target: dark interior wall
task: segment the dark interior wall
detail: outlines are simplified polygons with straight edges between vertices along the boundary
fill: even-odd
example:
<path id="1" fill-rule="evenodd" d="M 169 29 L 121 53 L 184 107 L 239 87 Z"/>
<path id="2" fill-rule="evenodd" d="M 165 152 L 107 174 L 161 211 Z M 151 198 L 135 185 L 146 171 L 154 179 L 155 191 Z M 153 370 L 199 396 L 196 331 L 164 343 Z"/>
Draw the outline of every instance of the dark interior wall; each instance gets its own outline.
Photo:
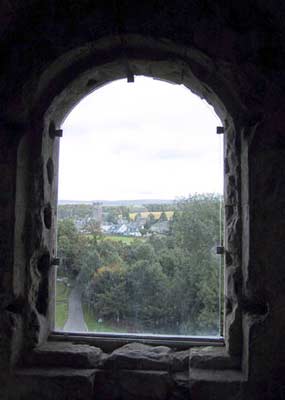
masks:
<path id="1" fill-rule="evenodd" d="M 285 354 L 283 337 L 285 321 L 284 312 L 284 190 L 285 184 L 284 160 L 285 144 L 284 93 L 285 85 L 284 28 L 285 5 L 281 2 L 246 1 L 236 2 L 210 1 L 147 1 L 143 2 L 119 1 L 6 1 L 0 4 L 0 53 L 1 57 L 0 80 L 0 175 L 0 360 L 1 376 L 5 376 L 10 367 L 12 376 L 25 351 L 45 341 L 49 331 L 49 305 L 39 287 L 47 289 L 48 269 L 54 252 L 54 235 L 45 225 L 44 211 L 55 194 L 56 180 L 46 185 L 47 163 L 57 149 L 57 143 L 49 134 L 51 118 L 59 125 L 66 112 L 83 96 L 103 82 L 126 75 L 126 66 L 122 60 L 127 59 L 134 73 L 151 75 L 186 85 L 213 104 L 227 127 L 230 140 L 225 164 L 228 236 L 226 285 L 228 289 L 226 336 L 228 354 L 241 356 L 242 378 L 215 378 L 216 370 L 195 378 L 195 367 L 188 377 L 192 398 L 210 399 L 219 394 L 225 398 L 248 398 L 280 399 L 285 396 L 283 377 Z M 152 393 L 148 392 L 143 398 L 152 398 Z M 170 394 L 162 390 L 166 399 Z"/>

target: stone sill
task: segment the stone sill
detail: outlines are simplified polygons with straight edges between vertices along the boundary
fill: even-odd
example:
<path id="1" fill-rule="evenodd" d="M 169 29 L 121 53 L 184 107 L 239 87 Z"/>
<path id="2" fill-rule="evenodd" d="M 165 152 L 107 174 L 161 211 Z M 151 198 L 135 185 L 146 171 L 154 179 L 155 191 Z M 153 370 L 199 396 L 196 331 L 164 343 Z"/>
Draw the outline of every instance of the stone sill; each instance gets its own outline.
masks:
<path id="1" fill-rule="evenodd" d="M 189 393 L 203 392 L 203 389 L 210 393 L 214 386 L 223 389 L 227 388 L 229 392 L 237 390 L 244 381 L 244 378 L 241 371 L 237 369 L 240 365 L 239 360 L 230 358 L 227 354 L 224 347 L 214 347 L 196 348 L 178 351 L 165 346 L 151 346 L 140 343 L 130 343 L 107 353 L 100 348 L 85 344 L 76 344 L 69 342 L 62 342 L 50 341 L 29 353 L 22 368 L 18 368 L 14 374 L 20 393 L 33 400 L 40 397 L 48 400 L 53 399 L 83 400 L 94 399 L 95 394 L 101 399 L 117 398 L 119 392 L 121 398 L 140 398 L 141 394 L 146 398 L 161 400 L 167 400 L 171 392 L 175 398 L 183 399 L 189 397 Z M 52 393 L 53 398 L 45 397 L 45 393 Z M 30 390 L 34 397 L 30 397 Z"/>
<path id="2" fill-rule="evenodd" d="M 117 349 L 110 353 L 106 353 L 100 348 L 85 344 L 75 344 L 68 342 L 48 342 L 30 352 L 24 361 L 24 365 L 29 367 L 56 368 L 93 369 L 116 370 L 146 370 L 157 371 L 180 372 L 189 370 L 189 358 L 190 350 L 175 351 L 168 347 L 164 346 L 158 346 L 154 347 L 139 343 L 133 343 L 127 344 Z"/>
<path id="3" fill-rule="evenodd" d="M 241 363 L 239 357 L 230 357 L 227 353 L 225 347 L 203 347 L 177 351 L 165 346 L 152 346 L 140 343 L 130 343 L 116 349 L 110 353 L 106 353 L 100 348 L 86 344 L 76 344 L 69 342 L 59 342 L 51 341 L 33 350 L 24 361 L 24 365 L 30 367 L 55 368 L 96 369 L 110 370 L 115 371 L 124 370 L 134 370 L 165 371 L 173 373 L 180 372 L 189 372 L 197 370 L 202 371 L 220 371 L 239 372 Z"/>
<path id="4" fill-rule="evenodd" d="M 227 351 L 225 347 L 220 348 L 209 346 L 210 347 L 199 348 L 195 348 L 191 349 L 190 354 L 189 365 L 190 369 L 194 369 L 221 370 L 240 370 L 241 365 L 241 361 L 240 357 L 230 356 Z"/>

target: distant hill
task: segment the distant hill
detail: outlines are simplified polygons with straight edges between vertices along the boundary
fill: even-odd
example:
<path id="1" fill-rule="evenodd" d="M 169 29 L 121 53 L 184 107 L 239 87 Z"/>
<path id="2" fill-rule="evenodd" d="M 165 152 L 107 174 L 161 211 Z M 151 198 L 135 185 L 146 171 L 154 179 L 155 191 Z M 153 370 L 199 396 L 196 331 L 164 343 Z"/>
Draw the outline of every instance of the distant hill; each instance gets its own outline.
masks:
<path id="1" fill-rule="evenodd" d="M 59 205 L 74 204 L 90 204 L 90 205 L 95 202 L 100 202 L 104 206 L 121 206 L 119 205 L 126 206 L 136 205 L 151 204 L 170 204 L 175 202 L 175 200 L 173 199 L 138 199 L 134 200 L 95 200 L 91 201 L 77 200 L 59 200 L 58 203 Z"/>

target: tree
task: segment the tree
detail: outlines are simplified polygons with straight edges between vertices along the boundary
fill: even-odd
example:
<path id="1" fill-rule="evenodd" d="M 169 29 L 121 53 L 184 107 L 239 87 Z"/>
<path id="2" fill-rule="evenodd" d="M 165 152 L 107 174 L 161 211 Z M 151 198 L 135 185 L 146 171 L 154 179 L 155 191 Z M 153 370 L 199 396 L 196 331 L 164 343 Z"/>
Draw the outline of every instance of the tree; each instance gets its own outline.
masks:
<path id="1" fill-rule="evenodd" d="M 167 292 L 168 287 L 167 278 L 163 272 L 159 263 L 150 262 L 147 260 L 140 260 L 127 269 L 127 273 L 126 277 L 127 281 L 127 290 L 129 301 L 130 314 L 133 324 L 144 331 L 148 328 L 156 329 L 162 326 L 167 316 L 167 309 L 165 306 L 168 293 Z"/>
<path id="2" fill-rule="evenodd" d="M 121 248 L 120 243 L 111 241 L 112 240 L 101 240 L 97 245 L 97 250 L 99 254 L 102 261 L 102 265 L 107 266 L 110 264 L 115 264 L 113 263 L 121 264 L 122 260 L 118 251 Z"/>
<path id="3" fill-rule="evenodd" d="M 186 200 L 181 201 L 177 205 L 178 211 L 173 215 L 172 232 L 178 245 L 186 250 L 195 249 L 195 251 L 200 251 L 204 249 L 207 251 L 211 250 L 213 246 L 217 244 L 219 240 L 219 220 L 220 216 L 219 212 L 220 204 L 220 197 L 213 195 L 207 195 L 195 195 Z"/>
<path id="4" fill-rule="evenodd" d="M 87 241 L 84 236 L 79 234 L 73 221 L 69 219 L 65 219 L 58 222 L 58 255 L 61 260 L 61 265 L 59 269 L 59 275 L 66 276 L 72 280 L 76 278 L 82 266 L 87 246 Z"/>
<path id="5" fill-rule="evenodd" d="M 92 306 L 97 319 L 100 318 L 119 322 L 120 320 L 125 319 L 128 314 L 129 301 L 128 300 L 126 290 L 126 271 L 122 265 L 114 264 L 108 266 L 104 266 L 98 269 L 93 276 L 93 277 L 86 289 L 85 293 L 85 297 Z"/>
<path id="6" fill-rule="evenodd" d="M 169 278 L 173 278 L 174 275 L 176 270 L 180 268 L 184 260 L 184 254 L 183 250 L 178 247 L 172 248 L 172 249 L 165 246 L 158 253 L 158 259 L 163 271 Z"/>
<path id="7" fill-rule="evenodd" d="M 122 218 L 128 221 L 129 223 L 130 219 L 130 215 L 129 217 L 130 211 L 129 207 L 123 206 L 121 208 L 121 212 Z"/>
<path id="8" fill-rule="evenodd" d="M 177 204 L 178 211 L 174 214 L 172 228 L 172 234 L 175 240 L 176 245 L 180 247 L 183 251 L 185 256 L 184 262 L 175 271 L 172 288 L 173 292 L 172 296 L 178 296 L 180 315 L 174 310 L 174 315 L 178 315 L 182 332 L 192 332 L 198 334 L 213 334 L 218 332 L 218 298 L 219 294 L 218 273 L 218 260 L 213 251 L 214 245 L 218 244 L 219 236 L 219 219 L 220 197 L 213 195 L 196 195 Z"/>
<path id="9" fill-rule="evenodd" d="M 97 250 L 94 246 L 89 246 L 86 250 L 86 255 L 85 253 L 84 261 L 82 264 L 81 269 L 78 275 L 78 282 L 82 289 L 84 289 L 88 284 L 94 275 L 97 270 L 99 269 L 102 264 L 102 261 L 99 254 Z"/>
<path id="10" fill-rule="evenodd" d="M 148 231 L 151 226 L 156 222 L 156 220 L 153 214 L 151 213 L 150 213 L 147 218 L 145 225 L 145 230 Z"/>
<path id="11" fill-rule="evenodd" d="M 167 221 L 168 221 L 168 219 L 166 213 L 163 211 L 160 215 L 159 220 L 160 222 Z"/>
<path id="12" fill-rule="evenodd" d="M 135 221 L 137 221 L 141 219 L 142 217 L 142 216 L 141 212 L 137 212 L 139 213 L 136 213 L 135 217 Z"/>
<path id="13" fill-rule="evenodd" d="M 219 214 L 220 200 L 218 196 L 210 195 L 196 195 L 177 203 L 170 231 L 166 236 L 154 236 L 127 244 L 106 239 L 78 233 L 73 222 L 66 220 L 59 224 L 59 249 L 64 261 L 63 272 L 73 279 L 77 278 L 83 289 L 84 294 L 83 299 L 90 306 L 97 318 L 103 318 L 115 323 L 121 323 L 124 331 L 128 325 L 128 330 L 143 331 L 191 335 L 198 334 L 217 334 L 219 326 L 218 305 L 219 258 L 214 254 L 213 248 L 219 237 Z"/>
<path id="14" fill-rule="evenodd" d="M 88 219 L 84 227 L 84 231 L 93 236 L 93 240 L 96 242 L 102 235 L 100 222 L 99 222 L 94 219 Z"/>
<path id="15" fill-rule="evenodd" d="M 155 251 L 154 250 L 152 246 L 148 242 L 144 243 L 145 242 L 141 243 L 139 242 L 134 248 L 134 259 L 137 261 L 143 260 L 147 260 L 151 262 L 155 261 L 156 257 Z"/>
<path id="16" fill-rule="evenodd" d="M 107 214 L 105 218 L 105 220 L 106 222 L 116 224 L 118 220 L 120 214 L 120 210 L 119 207 L 108 207 L 107 210 Z"/>

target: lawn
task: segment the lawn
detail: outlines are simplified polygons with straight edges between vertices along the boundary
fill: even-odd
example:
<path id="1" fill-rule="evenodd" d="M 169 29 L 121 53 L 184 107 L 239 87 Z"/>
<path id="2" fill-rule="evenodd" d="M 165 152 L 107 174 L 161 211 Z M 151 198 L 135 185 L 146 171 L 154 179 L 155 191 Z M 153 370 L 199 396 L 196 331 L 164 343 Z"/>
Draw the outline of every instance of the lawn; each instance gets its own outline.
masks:
<path id="1" fill-rule="evenodd" d="M 111 326 L 113 325 L 103 322 L 98 322 L 92 312 L 88 310 L 88 307 L 83 303 L 82 305 L 84 317 L 85 322 L 87 326 L 89 332 L 122 332 L 122 328 Z"/>
<path id="2" fill-rule="evenodd" d="M 67 320 L 68 316 L 68 301 L 70 290 L 70 289 L 65 283 L 57 281 L 56 284 L 56 303 L 55 324 L 55 328 L 58 329 L 62 329 L 64 326 Z"/>
<path id="3" fill-rule="evenodd" d="M 115 235 L 111 235 L 109 236 L 104 236 L 105 241 L 106 240 L 109 240 L 117 242 L 119 241 L 124 243 L 125 244 L 131 244 L 135 241 L 137 240 L 141 240 L 143 238 L 133 237 L 125 236 Z"/>
<path id="4" fill-rule="evenodd" d="M 143 240 L 143 238 L 141 237 L 122 236 L 120 235 L 107 235 L 103 234 L 98 240 L 98 241 L 103 240 L 110 240 L 116 242 L 122 242 L 125 244 L 132 244 L 134 241 L 139 240 Z M 92 235 L 88 234 L 86 234 L 86 237 L 91 239 L 92 237 Z"/>

